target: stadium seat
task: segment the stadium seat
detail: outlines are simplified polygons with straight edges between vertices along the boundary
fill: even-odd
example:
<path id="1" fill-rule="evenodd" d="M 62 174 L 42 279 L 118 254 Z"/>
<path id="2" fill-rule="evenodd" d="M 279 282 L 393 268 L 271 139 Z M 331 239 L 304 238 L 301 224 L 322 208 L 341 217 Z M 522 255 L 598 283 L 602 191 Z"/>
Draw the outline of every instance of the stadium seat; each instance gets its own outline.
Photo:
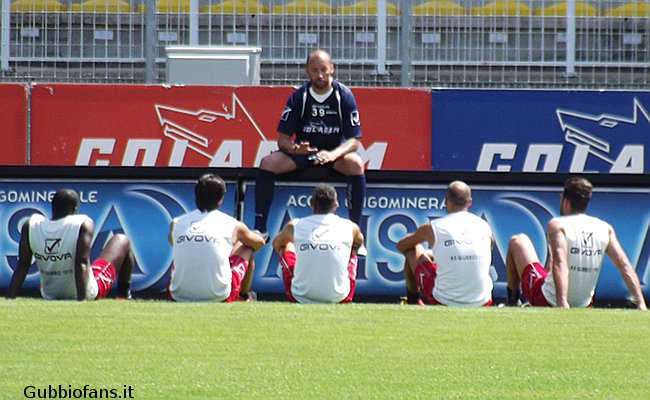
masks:
<path id="1" fill-rule="evenodd" d="M 515 1 L 509 1 L 497 1 L 478 7 L 473 7 L 471 10 L 471 14 L 477 16 L 528 16 L 531 12 L 530 7 L 522 3 Z"/>
<path id="2" fill-rule="evenodd" d="M 72 11 L 95 12 L 131 12 L 131 6 L 127 1 L 123 0 L 86 0 L 85 2 L 72 4 Z"/>
<path id="3" fill-rule="evenodd" d="M 378 15 L 377 0 L 363 0 L 356 3 L 349 5 L 341 6 L 337 7 L 337 14 L 346 15 Z M 386 11 L 387 15 L 397 15 L 400 13 L 399 8 L 390 2 L 386 2 Z"/>
<path id="4" fill-rule="evenodd" d="M 56 0 L 17 0 L 12 2 L 9 9 L 13 12 L 33 12 L 56 11 L 66 11 L 68 6 Z"/>
<path id="5" fill-rule="evenodd" d="M 327 4 L 318 0 L 297 0 L 292 2 L 284 4 L 275 5 L 272 10 L 273 13 L 280 14 L 332 14 L 332 8 Z"/>
<path id="6" fill-rule="evenodd" d="M 446 0 L 432 0 L 413 7 L 412 12 L 413 15 L 434 15 L 438 16 L 445 15 L 462 15 L 466 14 L 466 9 L 455 2 Z"/>
<path id="7" fill-rule="evenodd" d="M 536 15 L 550 17 L 560 16 L 562 17 L 566 16 L 567 3 L 563 2 L 548 6 L 543 8 L 539 7 L 535 9 L 533 14 Z M 576 11 L 575 9 L 576 16 L 584 17 L 585 16 L 596 16 L 599 14 L 598 9 L 594 7 L 583 2 L 576 2 Z"/>
<path id="8" fill-rule="evenodd" d="M 202 10 L 202 12 L 219 14 L 224 13 L 242 14 L 257 13 L 268 13 L 270 9 L 254 0 L 226 0 L 218 4 L 205 5 Z"/>
<path id="9" fill-rule="evenodd" d="M 190 0 L 157 0 L 156 5 L 156 12 L 163 13 L 188 13 L 190 9 Z M 146 10 L 146 6 L 143 4 L 138 5 L 138 11 L 143 12 Z"/>
<path id="10" fill-rule="evenodd" d="M 650 2 L 635 2 L 621 5 L 617 7 L 605 10 L 605 15 L 615 17 L 638 18 L 644 17 L 646 18 L 650 18 Z"/>

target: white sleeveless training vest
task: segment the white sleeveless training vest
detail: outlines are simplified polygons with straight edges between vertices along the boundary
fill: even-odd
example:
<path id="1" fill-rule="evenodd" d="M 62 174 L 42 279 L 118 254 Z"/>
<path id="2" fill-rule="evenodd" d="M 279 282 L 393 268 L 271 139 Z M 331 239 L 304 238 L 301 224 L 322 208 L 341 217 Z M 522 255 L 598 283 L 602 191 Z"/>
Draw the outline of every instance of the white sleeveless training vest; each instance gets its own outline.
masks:
<path id="1" fill-rule="evenodd" d="M 435 240 L 433 249 L 434 261 L 437 266 L 437 273 L 433 295 L 436 300 L 445 305 L 454 305 L 479 306 L 488 302 L 492 296 L 493 283 L 489 273 L 491 262 L 492 231 L 486 221 L 466 211 L 452 213 L 431 222 Z"/>
<path id="2" fill-rule="evenodd" d="M 77 244 L 80 232 L 81 226 L 89 217 L 82 214 L 70 215 L 57 220 L 50 220 L 39 214 L 34 214 L 29 221 L 29 242 L 38 268 L 40 272 L 42 297 L 49 300 L 56 299 L 77 299 L 77 295 L 74 271 Z M 89 264 L 86 279 L 87 283 L 86 299 L 91 300 L 97 296 L 98 288 Z"/>
<path id="3" fill-rule="evenodd" d="M 568 302 L 571 307 L 585 307 L 589 305 L 595 292 L 595 288 L 600 272 L 603 259 L 609 244 L 609 224 L 597 218 L 582 214 L 556 217 L 566 235 L 568 247 L 567 261 L 569 270 L 568 287 Z M 542 286 L 542 291 L 548 303 L 557 306 L 556 289 L 551 269 Z"/>
<path id="4" fill-rule="evenodd" d="M 232 249 L 232 236 L 238 221 L 234 218 L 218 210 L 214 210 L 208 213 L 203 213 L 198 210 L 194 210 L 174 220 L 175 224 L 172 232 L 174 269 L 171 276 L 170 293 L 175 301 L 222 301 L 230 295 L 232 275 L 229 259 Z"/>
<path id="5" fill-rule="evenodd" d="M 302 219 L 294 220 L 294 241 L 296 252 L 296 262 L 291 289 L 293 295 L 298 302 L 324 302 L 337 303 L 346 298 L 350 290 L 350 282 L 348 272 L 348 267 L 353 241 L 353 223 L 334 214 L 316 214 Z"/>

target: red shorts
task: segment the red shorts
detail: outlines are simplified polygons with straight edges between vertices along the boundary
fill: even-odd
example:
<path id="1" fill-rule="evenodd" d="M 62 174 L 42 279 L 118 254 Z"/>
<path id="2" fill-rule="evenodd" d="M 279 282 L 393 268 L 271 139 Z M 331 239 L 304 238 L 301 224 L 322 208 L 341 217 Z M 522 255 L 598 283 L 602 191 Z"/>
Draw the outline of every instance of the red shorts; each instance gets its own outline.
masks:
<path id="1" fill-rule="evenodd" d="M 291 302 L 297 302 L 297 301 L 292 294 L 291 289 L 291 285 L 294 274 L 294 269 L 296 261 L 296 254 L 291 251 L 286 251 L 280 258 L 280 264 L 282 268 L 282 274 L 286 297 Z M 358 258 L 355 254 L 351 254 L 348 266 L 348 275 L 350 282 L 350 290 L 348 294 L 340 303 L 344 303 L 351 302 L 353 298 L 355 290 Z"/>
<path id="2" fill-rule="evenodd" d="M 431 261 L 422 261 L 416 267 L 414 273 L 415 278 L 420 289 L 424 303 L 431 305 L 436 305 L 441 304 L 433 297 L 432 293 L 435 286 L 435 281 L 437 274 L 437 267 L 435 263 Z"/>
<path id="3" fill-rule="evenodd" d="M 92 270 L 93 274 L 98 286 L 98 293 L 95 299 L 101 299 L 106 297 L 110 291 L 116 278 L 116 271 L 113 265 L 108 261 L 104 259 L 98 258 L 91 265 Z"/>
<path id="4" fill-rule="evenodd" d="M 232 271 L 231 284 L 231 291 L 229 296 L 222 302 L 233 302 L 240 296 L 241 285 L 248 268 L 248 262 L 243 258 L 237 255 L 231 255 L 229 258 L 229 263 Z M 171 279 L 171 274 L 166 289 L 167 296 L 169 300 L 174 301 L 170 291 Z M 172 273 L 174 267 L 172 264 Z"/>
<path id="5" fill-rule="evenodd" d="M 229 261 L 231 268 L 232 273 L 231 284 L 231 291 L 229 297 L 222 302 L 232 302 L 239 298 L 241 288 L 241 284 L 247 271 L 248 267 L 248 262 L 243 258 L 237 255 L 232 255 L 229 257 Z"/>
<path id="6" fill-rule="evenodd" d="M 532 306 L 545 307 L 552 307 L 547 301 L 542 292 L 542 286 L 548 274 L 540 263 L 535 262 L 527 265 L 523 270 L 521 278 L 521 284 L 522 292 Z"/>
<path id="7" fill-rule="evenodd" d="M 437 274 L 437 265 L 432 261 L 423 261 L 417 265 L 414 272 L 415 278 L 419 287 L 425 304 L 434 305 L 442 305 L 435 298 L 432 293 L 435 286 L 435 282 Z M 492 299 L 490 299 L 482 306 L 492 306 Z"/>

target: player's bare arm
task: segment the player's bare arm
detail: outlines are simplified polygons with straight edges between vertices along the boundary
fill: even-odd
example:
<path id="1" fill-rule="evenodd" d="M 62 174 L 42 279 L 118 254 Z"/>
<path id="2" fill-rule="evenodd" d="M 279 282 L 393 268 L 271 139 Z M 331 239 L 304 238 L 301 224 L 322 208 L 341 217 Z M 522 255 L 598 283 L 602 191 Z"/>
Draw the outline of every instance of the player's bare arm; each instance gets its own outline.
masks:
<path id="1" fill-rule="evenodd" d="M 77 293 L 77 300 L 82 301 L 86 299 L 87 276 L 88 276 L 87 272 L 90 267 L 90 263 L 89 259 L 90 255 L 90 250 L 94 229 L 94 225 L 91 219 L 86 219 L 80 228 L 80 234 L 77 242 L 75 263 L 74 268 L 75 278 L 75 282 Z"/>
<path id="2" fill-rule="evenodd" d="M 33 255 L 29 243 L 29 222 L 25 222 L 21 230 L 21 236 L 19 244 L 19 258 L 10 282 L 6 297 L 13 300 L 22 286 L 29 270 Z"/>
<path id="3" fill-rule="evenodd" d="M 642 293 L 639 280 L 637 275 L 621 245 L 616 236 L 614 229 L 610 225 L 609 230 L 609 242 L 606 252 L 619 271 L 629 291 L 633 298 L 633 301 L 639 310 L 647 310 L 646 304 Z"/>
<path id="4" fill-rule="evenodd" d="M 364 241 L 364 237 L 358 225 L 354 224 L 353 229 L 353 243 L 352 248 L 355 253 L 357 252 L 359 248 L 363 245 Z"/>
<path id="5" fill-rule="evenodd" d="M 288 243 L 293 242 L 294 227 L 292 222 L 287 223 L 273 240 L 272 244 L 274 249 L 280 254 Z"/>
<path id="6" fill-rule="evenodd" d="M 403 254 L 409 250 L 415 248 L 419 244 L 424 242 L 428 242 L 430 248 L 433 247 L 435 241 L 432 228 L 430 224 L 426 223 L 421 225 L 413 232 L 408 234 L 401 239 L 396 245 L 397 249 Z"/>
<path id="7" fill-rule="evenodd" d="M 168 235 L 168 240 L 169 244 L 173 247 L 174 243 L 173 242 L 173 231 L 175 224 L 173 220 L 170 223 Z"/>
<path id="8" fill-rule="evenodd" d="M 549 245 L 547 243 L 546 251 L 547 249 L 547 254 L 546 261 L 544 265 L 544 267 L 547 273 L 549 273 L 551 270 L 553 263 L 553 256 Z"/>
<path id="9" fill-rule="evenodd" d="M 548 223 L 547 230 L 547 237 L 550 248 L 550 253 L 552 257 L 552 267 L 554 281 L 556 288 L 556 297 L 557 307 L 562 308 L 569 308 L 568 299 L 568 278 L 569 272 L 567 260 L 568 250 L 568 243 L 564 232 L 557 221 L 552 220 Z"/>
<path id="10" fill-rule="evenodd" d="M 244 223 L 239 223 L 236 227 L 234 233 L 236 237 L 237 241 L 241 242 L 242 244 L 251 248 L 255 251 L 259 250 L 260 248 L 264 246 L 265 242 L 264 238 L 256 233 L 252 232 Z"/>

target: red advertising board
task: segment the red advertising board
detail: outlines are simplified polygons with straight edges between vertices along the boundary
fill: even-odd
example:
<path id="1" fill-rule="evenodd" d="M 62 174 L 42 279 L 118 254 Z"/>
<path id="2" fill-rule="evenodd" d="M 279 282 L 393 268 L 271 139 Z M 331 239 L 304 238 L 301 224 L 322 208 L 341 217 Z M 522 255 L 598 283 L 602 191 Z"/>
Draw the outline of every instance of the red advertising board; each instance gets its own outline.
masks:
<path id="1" fill-rule="evenodd" d="M 31 92 L 31 160 L 33 165 L 179 166 L 250 167 L 257 166 L 261 158 L 276 148 L 276 127 L 284 105 L 291 91 L 292 87 L 245 87 L 211 86 L 35 84 Z M 362 123 L 363 138 L 360 153 L 370 169 L 393 169 L 428 170 L 430 166 L 430 92 L 426 90 L 365 88 L 354 88 Z"/>
<path id="2" fill-rule="evenodd" d="M 3 141 L 0 147 L 0 165 L 22 165 L 27 163 L 27 149 L 26 145 L 27 137 L 27 97 L 28 89 L 26 85 L 20 84 L 0 84 L 0 121 L 2 128 L 2 132 Z"/>

